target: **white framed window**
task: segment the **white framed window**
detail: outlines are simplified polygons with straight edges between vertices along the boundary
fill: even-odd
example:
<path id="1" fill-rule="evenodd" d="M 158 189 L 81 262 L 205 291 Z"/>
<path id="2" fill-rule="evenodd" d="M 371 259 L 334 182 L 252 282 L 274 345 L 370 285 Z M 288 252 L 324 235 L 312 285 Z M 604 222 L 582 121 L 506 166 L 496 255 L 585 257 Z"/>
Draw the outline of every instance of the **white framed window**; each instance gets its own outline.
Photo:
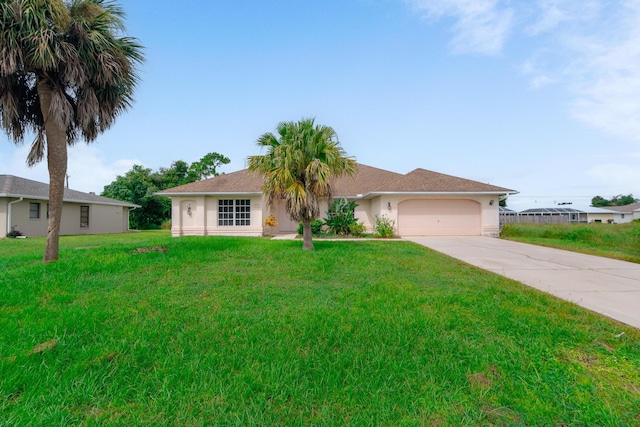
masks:
<path id="1" fill-rule="evenodd" d="M 250 199 L 220 199 L 218 202 L 218 226 L 250 226 L 250 218 L 251 214 L 250 203 Z"/>
<path id="2" fill-rule="evenodd" d="M 32 219 L 39 219 L 40 217 L 40 203 L 36 203 L 32 202 L 29 205 L 29 218 Z"/>

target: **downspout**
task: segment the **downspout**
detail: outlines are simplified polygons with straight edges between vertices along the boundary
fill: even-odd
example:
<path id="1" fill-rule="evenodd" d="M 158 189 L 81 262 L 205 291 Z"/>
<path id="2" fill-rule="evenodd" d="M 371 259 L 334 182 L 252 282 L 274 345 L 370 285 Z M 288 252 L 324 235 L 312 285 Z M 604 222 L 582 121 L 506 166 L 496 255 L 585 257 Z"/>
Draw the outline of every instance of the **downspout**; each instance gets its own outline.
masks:
<path id="1" fill-rule="evenodd" d="M 11 225 L 12 209 L 12 204 L 20 202 L 24 200 L 24 197 L 20 197 L 19 199 L 8 203 L 7 216 L 7 229 L 6 234 L 10 234 L 13 230 Z"/>

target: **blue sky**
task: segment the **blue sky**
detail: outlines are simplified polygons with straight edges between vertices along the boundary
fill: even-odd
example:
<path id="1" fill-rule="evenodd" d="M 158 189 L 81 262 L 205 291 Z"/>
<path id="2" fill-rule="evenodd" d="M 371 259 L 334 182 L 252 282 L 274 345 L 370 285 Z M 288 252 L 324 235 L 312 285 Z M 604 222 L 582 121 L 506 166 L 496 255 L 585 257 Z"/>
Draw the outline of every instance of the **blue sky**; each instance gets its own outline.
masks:
<path id="1" fill-rule="evenodd" d="M 118 2 L 126 12 L 127 33 L 145 45 L 146 62 L 140 67 L 141 80 L 133 108 L 119 118 L 113 127 L 90 145 L 79 143 L 69 151 L 70 184 L 75 190 L 101 192 L 104 186 L 137 164 L 156 169 L 179 159 L 191 162 L 214 150 L 233 160 L 221 170 L 229 172 L 244 168 L 247 155 L 261 154 L 254 141 L 263 133 L 273 131 L 278 122 L 311 117 L 335 129 L 345 150 L 362 163 L 403 173 L 418 167 L 514 189 L 521 193 L 510 197 L 508 205 L 517 208 L 571 201 L 585 205 L 595 194 L 605 197 L 631 193 L 640 196 L 640 1 L 570 0 L 346 0 L 208 1 L 126 0 Z M 48 182 L 45 164 L 29 169 L 24 162 L 30 140 L 17 147 L 3 134 L 0 138 L 0 172 Z"/>

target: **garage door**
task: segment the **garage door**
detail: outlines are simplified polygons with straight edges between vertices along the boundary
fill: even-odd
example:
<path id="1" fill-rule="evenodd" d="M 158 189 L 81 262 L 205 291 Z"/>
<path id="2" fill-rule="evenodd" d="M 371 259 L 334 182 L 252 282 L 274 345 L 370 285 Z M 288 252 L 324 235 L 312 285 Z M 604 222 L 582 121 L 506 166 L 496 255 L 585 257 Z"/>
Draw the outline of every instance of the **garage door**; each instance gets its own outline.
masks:
<path id="1" fill-rule="evenodd" d="M 480 203 L 470 200 L 408 200 L 398 204 L 398 231 L 401 236 L 418 235 L 481 235 L 481 220 Z"/>

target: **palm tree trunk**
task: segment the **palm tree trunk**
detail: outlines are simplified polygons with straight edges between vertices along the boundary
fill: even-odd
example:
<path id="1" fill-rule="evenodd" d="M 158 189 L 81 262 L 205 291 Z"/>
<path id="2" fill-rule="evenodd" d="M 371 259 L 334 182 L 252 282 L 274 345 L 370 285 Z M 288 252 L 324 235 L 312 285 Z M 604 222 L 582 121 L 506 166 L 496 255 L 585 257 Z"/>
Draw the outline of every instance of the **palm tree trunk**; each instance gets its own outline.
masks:
<path id="1" fill-rule="evenodd" d="M 314 246 L 312 240 L 312 234 L 311 223 L 310 219 L 306 218 L 308 219 L 303 219 L 303 250 L 314 250 Z"/>
<path id="2" fill-rule="evenodd" d="M 49 119 L 52 94 L 52 90 L 45 78 L 38 78 L 37 89 L 40 100 L 40 107 L 45 120 L 44 126 L 46 135 L 47 157 L 49 176 L 49 214 L 47 238 L 43 261 L 47 262 L 57 260 L 59 256 L 59 240 L 61 219 L 63 206 L 64 186 L 67 169 L 67 150 L 66 131 L 58 126 L 55 120 Z"/>

